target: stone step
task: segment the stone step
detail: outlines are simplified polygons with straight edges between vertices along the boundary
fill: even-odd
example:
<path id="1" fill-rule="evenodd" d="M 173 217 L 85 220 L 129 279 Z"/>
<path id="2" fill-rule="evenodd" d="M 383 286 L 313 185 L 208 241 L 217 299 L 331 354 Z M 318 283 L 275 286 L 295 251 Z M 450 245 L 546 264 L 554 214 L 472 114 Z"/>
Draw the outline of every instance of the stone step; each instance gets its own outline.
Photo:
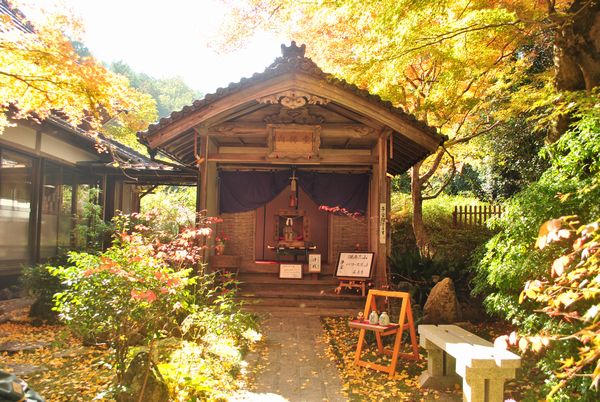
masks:
<path id="1" fill-rule="evenodd" d="M 302 307 L 296 306 L 274 306 L 259 304 L 247 304 L 242 308 L 246 311 L 262 315 L 272 313 L 282 313 L 291 315 L 298 314 L 322 316 L 344 316 L 354 318 L 357 313 L 357 309 L 342 307 L 343 308 L 329 307 L 320 307 L 316 306 L 310 307 L 306 306 Z"/>
<path id="2" fill-rule="evenodd" d="M 321 276 L 317 279 L 313 279 L 308 274 L 301 279 L 280 279 L 277 274 L 269 273 L 271 274 L 245 273 L 239 273 L 237 280 L 243 283 L 262 284 L 285 284 L 289 286 L 310 285 L 332 285 L 336 286 L 339 284 L 339 280 L 332 276 Z"/>
<path id="3" fill-rule="evenodd" d="M 304 309 L 310 308 L 314 309 L 318 308 L 327 311 L 335 309 L 341 309 L 354 311 L 356 313 L 364 309 L 364 302 L 356 300 L 332 299 L 287 298 L 278 297 L 276 298 L 254 297 L 242 297 L 240 298 L 250 310 L 257 307 L 268 310 L 269 309 L 285 307 L 291 308 Z"/>
<path id="4" fill-rule="evenodd" d="M 264 284 L 242 283 L 239 286 L 240 291 L 259 294 L 268 293 L 278 293 L 283 295 L 290 294 L 319 295 L 328 294 L 335 295 L 334 291 L 336 287 L 335 285 L 319 285 L 307 284 L 291 286 L 284 284 Z M 357 293 L 344 292 L 345 294 L 359 294 Z"/>
<path id="5" fill-rule="evenodd" d="M 301 298 L 324 299 L 351 300 L 357 300 L 363 302 L 367 299 L 362 297 L 359 293 L 345 291 L 339 294 L 335 293 L 332 288 L 321 289 L 312 287 L 291 289 L 278 286 L 265 287 L 255 286 L 241 285 L 238 289 L 238 294 L 247 297 L 280 298 Z"/>
<path id="6" fill-rule="evenodd" d="M 358 312 L 364 308 L 365 299 L 357 292 L 344 290 L 340 295 L 334 291 L 339 284 L 339 280 L 332 276 L 320 276 L 319 279 L 314 279 L 310 276 L 306 276 L 302 279 L 297 280 L 291 279 L 280 279 L 277 274 L 255 274 L 243 272 L 237 278 L 240 283 L 238 287 L 238 297 L 252 306 L 267 310 L 282 307 L 293 309 L 321 309 L 325 311 L 345 309 Z"/>

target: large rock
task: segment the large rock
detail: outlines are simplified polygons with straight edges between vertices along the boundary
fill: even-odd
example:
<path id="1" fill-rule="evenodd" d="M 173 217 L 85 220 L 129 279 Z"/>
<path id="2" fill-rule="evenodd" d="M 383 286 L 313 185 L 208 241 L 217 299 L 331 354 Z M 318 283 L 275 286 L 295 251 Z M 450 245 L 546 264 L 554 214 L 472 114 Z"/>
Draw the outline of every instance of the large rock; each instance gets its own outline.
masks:
<path id="1" fill-rule="evenodd" d="M 448 324 L 459 321 L 460 317 L 460 309 L 456 295 L 455 288 L 453 282 L 450 278 L 444 278 L 433 287 L 425 304 L 423 314 L 423 324 Z"/>
<path id="2" fill-rule="evenodd" d="M 116 398 L 120 402 L 125 402 L 138 401 L 143 388 L 144 388 L 142 400 L 145 402 L 162 402 L 170 400 L 168 390 L 163 378 L 154 362 L 150 362 L 150 370 L 147 377 L 145 387 L 144 386 L 148 361 L 148 354 L 145 352 L 139 352 L 132 360 L 125 374 L 124 381 L 128 391 L 123 393 Z"/>

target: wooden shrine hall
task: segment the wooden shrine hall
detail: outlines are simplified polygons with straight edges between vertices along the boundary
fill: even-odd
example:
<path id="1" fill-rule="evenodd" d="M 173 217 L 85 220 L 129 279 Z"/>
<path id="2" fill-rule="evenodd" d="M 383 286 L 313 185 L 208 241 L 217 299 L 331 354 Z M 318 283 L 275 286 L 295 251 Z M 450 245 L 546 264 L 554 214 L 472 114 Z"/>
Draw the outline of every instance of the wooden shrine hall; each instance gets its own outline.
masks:
<path id="1" fill-rule="evenodd" d="M 311 272 L 319 272 L 318 278 L 332 278 L 340 252 L 372 252 L 374 267 L 371 278 L 377 287 L 385 284 L 390 240 L 389 221 L 390 177 L 405 171 L 437 149 L 444 139 L 435 130 L 376 96 L 322 71 L 313 61 L 305 56 L 305 45 L 298 47 L 293 41 L 290 47 L 282 46 L 282 55 L 264 71 L 220 89 L 162 120 L 138 136 L 152 152 L 166 155 L 184 165 L 198 169 L 198 210 L 222 219 L 216 235 L 228 237 L 223 254 L 235 259 L 240 273 L 263 273 L 276 274 L 288 264 L 301 265 L 300 275 L 309 273 L 309 255 L 319 255 L 319 267 L 311 267 Z"/>

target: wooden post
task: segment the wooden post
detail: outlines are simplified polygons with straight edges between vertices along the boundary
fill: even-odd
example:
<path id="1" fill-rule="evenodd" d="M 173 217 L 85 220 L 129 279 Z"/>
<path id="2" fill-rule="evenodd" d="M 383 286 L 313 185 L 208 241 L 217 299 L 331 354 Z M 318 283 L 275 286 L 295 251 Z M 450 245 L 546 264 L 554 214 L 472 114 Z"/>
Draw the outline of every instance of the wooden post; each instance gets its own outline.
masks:
<path id="1" fill-rule="evenodd" d="M 385 130 L 379 135 L 377 146 L 378 161 L 377 168 L 377 214 L 375 219 L 378 232 L 376 246 L 374 249 L 376 253 L 376 261 L 375 288 L 382 289 L 388 286 L 387 269 L 387 244 L 386 246 L 387 233 L 381 235 L 381 230 L 387 231 L 387 224 L 389 213 L 387 206 L 387 201 L 388 197 L 386 180 L 387 168 L 387 144 L 388 146 L 387 136 L 391 134 L 389 130 Z M 386 206 L 381 209 L 384 204 Z"/>
<path id="2" fill-rule="evenodd" d="M 200 141 L 200 155 L 202 155 L 203 159 L 199 166 L 201 172 L 201 176 L 202 186 L 201 191 L 200 206 L 201 210 L 206 210 L 207 206 L 207 199 L 208 177 L 208 136 L 202 135 Z"/>
<path id="3" fill-rule="evenodd" d="M 43 160 L 39 158 L 35 158 L 34 157 L 32 167 L 31 205 L 29 227 L 29 239 L 30 263 L 38 263 L 40 259 L 41 224 L 42 216 L 43 188 Z"/>
<path id="4" fill-rule="evenodd" d="M 206 210 L 207 198 L 206 190 L 208 185 L 207 180 L 208 174 L 207 169 L 208 153 L 207 144 L 208 138 L 204 135 L 200 137 L 200 147 L 197 160 L 197 165 L 198 173 L 197 180 L 196 203 L 196 222 L 198 225 L 202 210 Z"/>
<path id="5" fill-rule="evenodd" d="M 201 190 L 202 186 L 202 176 L 201 171 L 199 166 L 198 168 L 196 186 L 196 204 L 195 208 L 196 212 L 195 221 L 196 225 L 198 226 L 200 222 L 200 213 L 202 209 L 201 206 L 201 200 L 202 194 Z"/>

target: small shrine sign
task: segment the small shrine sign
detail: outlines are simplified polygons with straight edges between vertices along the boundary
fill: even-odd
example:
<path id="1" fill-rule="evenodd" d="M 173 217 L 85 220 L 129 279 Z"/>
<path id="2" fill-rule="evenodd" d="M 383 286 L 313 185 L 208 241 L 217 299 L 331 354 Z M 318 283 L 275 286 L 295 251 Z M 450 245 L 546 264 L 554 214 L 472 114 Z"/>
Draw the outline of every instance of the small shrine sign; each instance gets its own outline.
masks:
<path id="1" fill-rule="evenodd" d="M 302 264 L 280 264 L 279 279 L 302 279 Z"/>
<path id="2" fill-rule="evenodd" d="M 353 278 L 358 278 L 367 279 L 371 277 L 374 258 L 374 252 L 341 252 L 338 258 L 336 272 L 336 277 Z"/>
<path id="3" fill-rule="evenodd" d="M 308 272 L 311 273 L 320 273 L 321 271 L 321 254 L 309 254 L 308 257 Z"/>
<path id="4" fill-rule="evenodd" d="M 320 126 L 294 124 L 284 125 L 274 125 L 268 125 L 268 133 L 269 151 L 268 158 L 275 159 L 284 158 L 295 159 L 304 158 L 306 159 L 317 158 L 320 145 Z"/>

